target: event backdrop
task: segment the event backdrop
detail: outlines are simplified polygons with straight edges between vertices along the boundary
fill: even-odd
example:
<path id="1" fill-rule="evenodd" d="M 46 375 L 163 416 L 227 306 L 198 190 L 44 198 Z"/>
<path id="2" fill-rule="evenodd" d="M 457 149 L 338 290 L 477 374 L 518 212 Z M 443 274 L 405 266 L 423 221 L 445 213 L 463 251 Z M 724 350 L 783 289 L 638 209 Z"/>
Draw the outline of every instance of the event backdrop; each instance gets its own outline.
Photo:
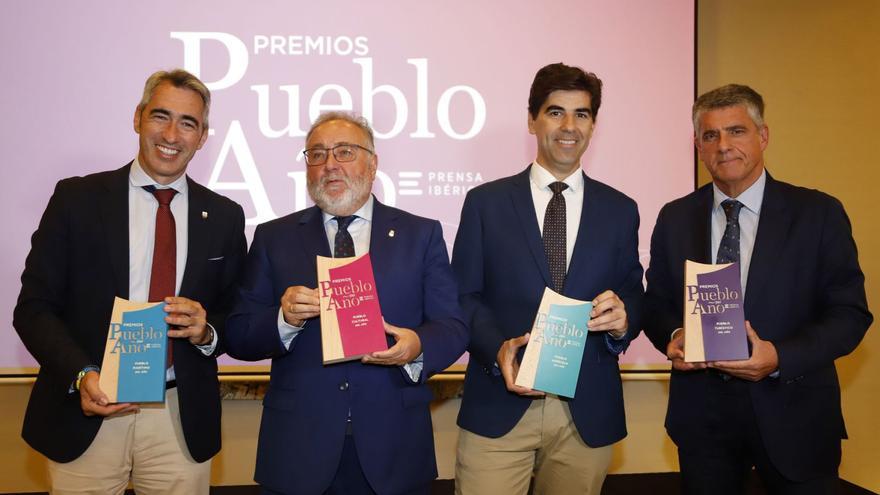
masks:
<path id="1" fill-rule="evenodd" d="M 36 365 L 11 328 L 11 317 L 32 232 L 58 179 L 121 167 L 135 156 L 138 144 L 131 122 L 145 78 L 157 69 L 183 67 L 200 76 L 213 91 L 209 141 L 189 165 L 190 177 L 241 203 L 246 211 L 249 239 L 255 225 L 310 205 L 301 153 L 308 124 L 323 110 L 357 110 L 375 125 L 380 169 L 374 191 L 380 201 L 441 221 L 450 251 L 456 233 L 462 201 L 469 188 L 523 170 L 535 155 L 535 139 L 527 133 L 527 98 L 531 80 L 540 66 L 561 61 L 597 73 L 605 84 L 593 140 L 582 162 L 587 173 L 637 199 L 641 213 L 640 252 L 644 264 L 656 213 L 663 204 L 694 189 L 694 165 L 690 109 L 694 93 L 694 0 L 609 2 L 597 0 L 470 2 L 462 0 L 436 2 L 160 1 L 134 3 L 103 0 L 68 2 L 9 0 L 0 24 L 3 73 L 0 107 L 8 118 L 0 124 L 5 158 L 0 173 L 4 233 L 0 255 L 0 313 L 7 316 L 0 338 L 0 371 L 16 372 Z M 641 366 L 665 362 L 642 338 L 623 359 Z"/>

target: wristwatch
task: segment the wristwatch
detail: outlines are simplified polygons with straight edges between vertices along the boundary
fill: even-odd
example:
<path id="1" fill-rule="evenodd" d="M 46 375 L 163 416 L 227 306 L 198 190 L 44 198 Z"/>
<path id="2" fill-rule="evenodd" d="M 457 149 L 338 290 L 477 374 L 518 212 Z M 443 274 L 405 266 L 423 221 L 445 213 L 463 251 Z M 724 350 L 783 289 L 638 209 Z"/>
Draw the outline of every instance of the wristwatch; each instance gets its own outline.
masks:
<path id="1" fill-rule="evenodd" d="M 92 371 L 100 372 L 100 367 L 93 365 L 88 365 L 78 372 L 75 382 L 74 386 L 75 390 L 79 391 L 82 379 L 84 378 L 86 374 Z"/>

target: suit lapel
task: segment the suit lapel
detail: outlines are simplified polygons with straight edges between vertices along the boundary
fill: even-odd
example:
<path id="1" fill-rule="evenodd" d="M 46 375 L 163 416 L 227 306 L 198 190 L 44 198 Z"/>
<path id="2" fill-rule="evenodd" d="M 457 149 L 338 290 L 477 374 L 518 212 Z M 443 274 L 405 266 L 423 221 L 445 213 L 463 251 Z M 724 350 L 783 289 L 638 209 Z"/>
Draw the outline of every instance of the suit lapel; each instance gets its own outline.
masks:
<path id="1" fill-rule="evenodd" d="M 388 207 L 374 199 L 373 214 L 370 237 L 370 246 L 369 250 L 378 289 L 385 286 L 382 280 L 384 274 L 394 272 L 390 268 L 385 266 L 386 263 L 400 262 L 396 252 L 395 237 L 399 234 L 395 231 L 400 212 L 395 209 Z"/>
<path id="2" fill-rule="evenodd" d="M 212 241 L 210 222 L 217 220 L 211 217 L 211 211 L 207 195 L 194 181 L 187 177 L 188 196 L 187 231 L 187 252 L 185 269 L 179 293 L 183 295 L 193 295 L 202 270 L 210 255 L 209 251 Z M 202 212 L 208 214 L 203 216 Z"/>
<path id="3" fill-rule="evenodd" d="M 315 256 L 318 255 L 328 257 L 332 256 L 327 238 L 327 234 L 323 224 L 323 216 L 321 211 L 316 205 L 304 211 L 300 218 L 298 227 L 300 230 L 299 235 L 294 237 L 296 243 L 300 245 L 309 258 L 311 263 L 316 266 Z"/>
<path id="4" fill-rule="evenodd" d="M 538 224 L 530 188 L 529 176 L 530 166 L 514 177 L 510 194 L 514 209 L 519 220 L 518 224 L 523 231 L 526 242 L 546 286 L 552 287 L 553 285 L 548 263 L 544 249 L 540 229 Z"/>
<path id="5" fill-rule="evenodd" d="M 114 274 L 114 281 L 116 285 L 116 293 L 125 298 L 129 298 L 129 231 L 128 206 L 129 172 L 131 163 L 108 175 L 104 185 L 105 191 L 100 201 L 99 213 L 104 227 L 110 260 Z"/>
<path id="6" fill-rule="evenodd" d="M 714 196 L 712 184 L 710 183 L 702 188 L 699 192 L 697 199 L 697 210 L 695 215 L 696 227 L 693 231 L 694 233 L 693 242 L 688 252 L 694 257 L 693 261 L 702 263 L 711 264 L 713 260 L 713 256 L 711 242 L 711 217 L 713 206 L 713 200 Z M 684 269 L 682 266 L 682 274 Z"/>
<path id="7" fill-rule="evenodd" d="M 778 184 L 768 173 L 766 182 L 757 231 L 748 274 L 745 303 L 746 315 L 753 313 L 755 304 L 761 300 L 761 294 L 768 280 L 774 273 L 773 267 L 781 252 L 791 224 L 791 215 L 787 208 Z"/>
<path id="8" fill-rule="evenodd" d="M 577 237 L 574 245 L 570 263 L 566 274 L 564 287 L 568 288 L 571 281 L 579 279 L 578 274 L 583 271 L 590 273 L 590 263 L 598 259 L 596 239 L 602 239 L 593 234 L 604 231 L 603 224 L 608 215 L 603 215 L 602 206 L 597 201 L 595 195 L 595 182 L 582 172 L 584 181 L 583 202 Z"/>

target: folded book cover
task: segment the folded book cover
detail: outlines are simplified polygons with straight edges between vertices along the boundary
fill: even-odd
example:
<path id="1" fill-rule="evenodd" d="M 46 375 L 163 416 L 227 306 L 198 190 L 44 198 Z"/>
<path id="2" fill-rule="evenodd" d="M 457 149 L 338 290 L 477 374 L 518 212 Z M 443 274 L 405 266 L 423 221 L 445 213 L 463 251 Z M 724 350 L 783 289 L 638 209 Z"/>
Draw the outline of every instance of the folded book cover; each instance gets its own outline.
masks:
<path id="1" fill-rule="evenodd" d="M 566 297 L 557 293 L 546 287 L 537 313 L 525 352 L 515 383 L 520 386 L 574 399 L 588 332 L 587 324 L 592 308 L 592 303 Z"/>
<path id="2" fill-rule="evenodd" d="M 388 348 L 376 286 L 369 253 L 357 257 L 339 258 L 317 257 L 319 295 L 323 358 L 323 363 L 327 364 L 358 359 L 367 354 Z"/>
<path id="3" fill-rule="evenodd" d="M 164 321 L 167 314 L 163 309 L 165 302 L 145 303 L 136 303 L 117 297 L 114 301 L 100 375 L 99 386 L 112 403 L 141 402 L 164 402 L 165 394 L 168 324 Z"/>
<path id="4" fill-rule="evenodd" d="M 749 355 L 747 337 L 744 322 L 743 293 L 741 283 L 739 263 L 719 264 L 704 264 L 686 260 L 685 271 L 684 306 L 685 362 L 705 362 L 748 359 Z"/>

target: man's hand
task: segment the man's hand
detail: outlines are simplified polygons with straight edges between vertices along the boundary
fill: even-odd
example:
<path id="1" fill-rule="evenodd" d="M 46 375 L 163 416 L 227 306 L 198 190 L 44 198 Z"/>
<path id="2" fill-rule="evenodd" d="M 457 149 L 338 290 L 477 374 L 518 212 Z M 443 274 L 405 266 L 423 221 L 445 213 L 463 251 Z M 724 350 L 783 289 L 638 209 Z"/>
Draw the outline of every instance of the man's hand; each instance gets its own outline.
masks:
<path id="1" fill-rule="evenodd" d="M 592 302 L 591 318 L 587 324 L 589 331 L 609 331 L 614 338 L 622 338 L 626 333 L 628 326 L 628 321 L 624 303 L 612 290 L 606 290 L 597 296 Z"/>
<path id="2" fill-rule="evenodd" d="M 679 328 L 673 332 L 673 337 L 667 347 L 666 355 L 671 360 L 673 369 L 681 371 L 689 371 L 705 369 L 707 367 L 706 363 L 690 363 L 684 361 L 684 333 L 683 329 Z"/>
<path id="3" fill-rule="evenodd" d="M 542 392 L 516 385 L 515 382 L 519 369 L 519 363 L 517 359 L 518 349 L 527 344 L 530 336 L 528 332 L 521 336 L 507 340 L 503 343 L 496 356 L 496 360 L 508 390 L 514 393 L 525 396 L 538 397 L 546 395 Z"/>
<path id="4" fill-rule="evenodd" d="M 313 318 L 318 316 L 320 311 L 320 303 L 318 289 L 301 286 L 292 286 L 287 288 L 281 298 L 280 303 L 284 318 L 287 323 L 296 327 L 303 327 L 307 319 Z"/>
<path id="5" fill-rule="evenodd" d="M 778 356 L 774 345 L 769 341 L 761 340 L 755 330 L 751 327 L 750 322 L 746 320 L 745 324 L 748 337 L 752 347 L 752 353 L 750 358 L 745 360 L 714 362 L 709 363 L 709 367 L 714 368 L 720 371 L 741 379 L 756 382 L 766 377 L 778 369 Z"/>
<path id="6" fill-rule="evenodd" d="M 362 362 L 366 364 L 371 364 L 393 366 L 400 366 L 411 362 L 422 353 L 420 339 L 417 333 L 411 329 L 398 327 L 389 324 L 383 320 L 384 327 L 386 333 L 393 336 L 396 342 L 393 346 L 386 350 L 374 352 L 368 355 L 362 356 Z"/>
<path id="7" fill-rule="evenodd" d="M 195 345 L 203 345 L 210 344 L 212 337 L 212 332 L 206 321 L 206 312 L 199 302 L 183 297 L 165 297 L 166 305 L 164 309 L 168 314 L 164 320 L 169 324 L 168 337 L 175 338 L 185 338 Z"/>
<path id="8" fill-rule="evenodd" d="M 99 383 L 99 373 L 95 371 L 90 371 L 84 375 L 80 382 L 80 386 L 79 390 L 80 394 L 82 412 L 87 416 L 107 416 L 131 412 L 137 412 L 140 407 L 136 404 L 126 403 L 110 404 L 106 395 L 100 390 Z"/>

